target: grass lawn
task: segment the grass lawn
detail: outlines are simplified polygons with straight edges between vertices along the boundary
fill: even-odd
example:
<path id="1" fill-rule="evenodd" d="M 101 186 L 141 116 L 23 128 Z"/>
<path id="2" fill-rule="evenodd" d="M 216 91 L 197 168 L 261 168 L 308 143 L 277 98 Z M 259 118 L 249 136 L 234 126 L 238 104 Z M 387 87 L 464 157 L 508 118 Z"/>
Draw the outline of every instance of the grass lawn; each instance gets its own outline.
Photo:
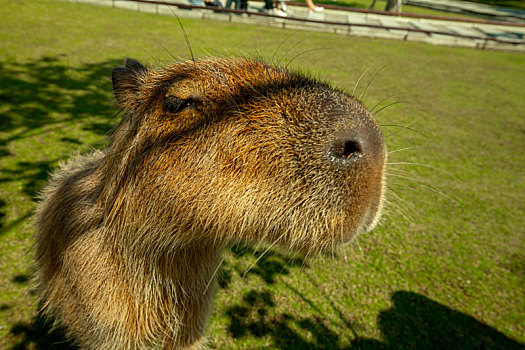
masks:
<path id="1" fill-rule="evenodd" d="M 525 177 L 522 170 L 525 163 L 525 58 L 523 54 L 455 48 L 300 31 L 278 47 L 291 32 L 277 29 L 193 20 L 182 20 L 196 56 L 259 54 L 270 60 L 274 54 L 284 65 L 300 53 L 290 66 L 320 76 L 351 92 L 362 73 L 369 69 L 355 91 L 358 97 L 371 82 L 363 101 L 370 108 L 386 97 L 392 97 L 379 106 L 405 100 L 376 114 L 383 127 L 389 150 L 389 208 L 380 227 L 341 249 L 339 256 L 305 259 L 275 251 L 261 257 L 261 252 L 237 245 L 225 252 L 216 301 L 209 329 L 210 347 L 220 349 L 381 349 L 400 348 L 525 349 Z M 57 331 L 48 335 L 49 326 L 37 317 L 38 301 L 32 281 L 32 228 L 30 220 L 37 194 L 58 162 L 75 153 L 104 145 L 104 136 L 116 122 L 110 75 L 112 67 L 122 64 L 124 57 L 133 57 L 149 64 L 161 64 L 175 57 L 189 57 L 181 31 L 173 18 L 102 7 L 46 0 L 0 0 L 0 243 L 0 348 L 53 349 L 66 347 Z M 384 71 L 372 79 L 384 64 Z"/>

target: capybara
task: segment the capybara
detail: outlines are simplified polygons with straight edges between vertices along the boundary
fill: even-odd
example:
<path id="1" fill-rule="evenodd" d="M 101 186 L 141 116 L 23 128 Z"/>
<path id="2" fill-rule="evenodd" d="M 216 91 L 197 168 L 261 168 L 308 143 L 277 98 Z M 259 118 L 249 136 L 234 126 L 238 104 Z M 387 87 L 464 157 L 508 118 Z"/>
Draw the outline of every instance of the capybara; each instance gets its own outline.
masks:
<path id="1" fill-rule="evenodd" d="M 107 148 L 74 158 L 62 165 L 43 192 L 37 213 L 38 232 L 36 237 L 37 271 L 45 312 L 63 326 L 69 336 L 84 349 L 198 349 L 205 346 L 204 332 L 214 292 L 213 285 L 224 247 L 234 242 L 279 244 L 292 252 L 327 252 L 359 233 L 371 230 L 377 224 L 381 211 L 385 181 L 386 148 L 380 128 L 365 107 L 349 94 L 310 77 L 248 58 L 207 58 L 174 64 L 163 68 L 147 68 L 135 60 L 127 59 L 123 68 L 115 68 L 112 73 L 114 94 L 124 113 L 119 123 L 110 134 Z"/>

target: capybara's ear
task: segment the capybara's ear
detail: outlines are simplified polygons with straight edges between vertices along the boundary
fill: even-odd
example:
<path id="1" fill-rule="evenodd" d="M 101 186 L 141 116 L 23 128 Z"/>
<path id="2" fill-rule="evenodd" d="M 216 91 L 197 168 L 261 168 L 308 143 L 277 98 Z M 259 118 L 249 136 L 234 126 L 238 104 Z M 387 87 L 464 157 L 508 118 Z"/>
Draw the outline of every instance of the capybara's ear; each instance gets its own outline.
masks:
<path id="1" fill-rule="evenodd" d="M 113 90 L 117 102 L 121 107 L 125 107 L 134 101 L 137 93 L 146 76 L 147 68 L 134 59 L 127 58 L 125 61 L 125 68 L 114 68 L 112 72 Z"/>

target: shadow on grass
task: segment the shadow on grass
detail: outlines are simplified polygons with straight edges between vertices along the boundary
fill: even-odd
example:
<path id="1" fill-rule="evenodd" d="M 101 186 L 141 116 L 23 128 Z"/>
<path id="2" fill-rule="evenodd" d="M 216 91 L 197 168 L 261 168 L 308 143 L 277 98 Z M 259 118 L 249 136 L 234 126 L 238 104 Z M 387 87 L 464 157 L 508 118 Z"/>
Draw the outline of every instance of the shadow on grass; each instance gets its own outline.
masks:
<path id="1" fill-rule="evenodd" d="M 25 349 L 38 350 L 46 350 L 59 349 L 68 350 L 79 349 L 69 341 L 68 341 L 63 332 L 60 328 L 54 327 L 52 322 L 47 320 L 38 314 L 30 323 L 17 323 L 11 328 L 10 337 L 16 339 L 15 343 L 12 349 L 19 350 Z"/>
<path id="2" fill-rule="evenodd" d="M 248 254 L 254 256 L 256 260 L 254 264 L 248 268 L 242 271 L 238 271 L 243 277 L 247 275 L 256 275 L 261 277 L 266 284 L 274 284 L 276 276 L 281 275 L 288 275 L 291 268 L 296 267 L 307 267 L 305 260 L 301 257 L 295 256 L 290 256 L 278 252 L 274 250 L 266 251 L 259 251 L 247 246 L 236 244 L 230 249 L 236 259 Z"/>
<path id="3" fill-rule="evenodd" d="M 11 345 L 10 349 L 23 350 L 21 349 L 41 350 L 62 349 L 66 350 L 77 349 L 72 343 L 67 340 L 62 329 L 53 326 L 53 321 L 49 320 L 37 313 L 29 322 L 19 322 L 14 324 L 11 328 L 8 336 L 8 340 Z M 12 277 L 11 282 L 20 285 L 24 285 L 28 283 L 31 278 L 29 274 L 18 274 Z M 0 311 L 5 311 L 10 309 L 10 305 L 4 304 L 0 306 Z M 29 293 L 33 294 L 34 290 Z"/>
<path id="4" fill-rule="evenodd" d="M 76 67 L 71 66 L 63 56 L 48 56 L 38 60 L 29 61 L 20 63 L 13 60 L 0 61 L 0 101 L 2 101 L 2 117 L 0 121 L 1 130 L 11 135 L 2 139 L 0 145 L 4 146 L 12 140 L 35 135 L 34 129 L 46 126 L 45 132 L 58 123 L 71 122 L 77 123 L 94 116 L 111 117 L 115 110 L 111 92 L 111 69 L 122 64 L 121 60 L 111 60 L 95 64 L 86 64 Z M 95 125 L 87 126 L 91 130 L 99 133 L 101 127 L 105 128 L 107 124 L 101 125 Z M 4 148 L 0 156 L 10 155 L 8 151 Z"/>
<path id="5" fill-rule="evenodd" d="M 4 227 L 4 219 L 5 215 L 6 215 L 4 211 L 7 203 L 1 198 L 0 199 L 0 236 L 3 231 Z"/>
<path id="6" fill-rule="evenodd" d="M 240 302 L 228 307 L 223 312 L 228 318 L 228 332 L 233 339 L 257 338 L 271 341 L 270 348 L 281 349 L 525 349 L 525 346 L 469 315 L 462 313 L 414 292 L 398 291 L 392 295 L 393 306 L 379 314 L 377 324 L 382 335 L 381 339 L 369 339 L 360 337 L 354 322 L 345 316 L 345 312 L 331 303 L 329 295 L 320 295 L 332 305 L 331 316 L 325 315 L 321 307 L 297 290 L 283 282 L 287 287 L 313 309 L 315 316 L 303 317 L 299 314 L 289 313 L 279 313 L 276 309 L 276 300 L 270 289 L 254 290 L 246 292 Z M 261 278 L 267 274 L 273 277 L 265 282 L 270 285 L 278 273 L 275 271 L 287 271 L 287 267 L 277 269 L 274 262 L 266 262 L 260 259 L 257 265 Z M 353 340 L 348 344 L 348 334 Z M 346 330 L 346 334 L 341 334 L 341 330 Z M 334 311 L 337 318 L 334 322 Z"/>
<path id="7" fill-rule="evenodd" d="M 292 286 L 286 286 L 303 301 L 315 310 L 316 316 L 312 317 L 299 317 L 295 313 L 275 313 L 276 302 L 272 293 L 268 287 L 261 290 L 252 290 L 245 293 L 240 303 L 228 307 L 222 312 L 227 316 L 229 324 L 227 329 L 231 337 L 238 339 L 249 337 L 271 339 L 271 348 L 282 349 L 342 349 L 340 336 L 331 327 L 321 309 L 316 306 L 314 302 Z M 252 248 L 239 245 L 235 245 L 230 249 L 235 258 L 239 259 L 247 255 L 252 255 L 255 261 L 250 267 L 246 268 L 245 264 L 240 264 L 244 267 L 235 269 L 225 265 L 220 274 L 227 276 L 228 282 L 235 271 L 240 276 L 254 275 L 261 278 L 266 287 L 274 285 L 278 276 L 289 274 L 292 268 L 308 268 L 304 259 L 299 256 L 291 257 L 275 251 L 257 251 Z M 225 283 L 221 282 L 222 278 L 219 278 L 219 284 L 223 289 L 229 286 Z"/>
<path id="8" fill-rule="evenodd" d="M 381 312 L 378 318 L 378 325 L 386 342 L 387 348 L 416 349 L 525 349 L 524 345 L 519 343 L 493 328 L 464 313 L 457 311 L 417 293 L 405 291 L 398 291 L 392 295 L 393 306 L 389 309 Z M 359 344 L 366 349 L 367 340 L 361 340 Z"/>
<path id="9" fill-rule="evenodd" d="M 6 183 L 21 187 L 20 193 L 34 199 L 47 180 L 49 174 L 56 166 L 63 154 L 56 154 L 55 148 L 61 143 L 77 148 L 85 142 L 76 134 L 72 134 L 71 127 L 81 124 L 83 130 L 96 135 L 105 135 L 114 123 L 113 117 L 117 109 L 112 96 L 111 77 L 112 68 L 122 64 L 122 60 L 108 60 L 100 63 L 72 66 L 65 56 L 54 56 L 22 62 L 9 58 L 0 59 L 0 159 L 12 157 L 15 147 L 35 147 L 35 155 L 27 160 L 7 159 L 0 168 L 0 183 Z M 21 222 L 17 219 L 11 222 L 5 222 L 5 210 L 7 198 L 0 199 L 0 234 L 7 232 L 13 226 Z M 31 138 L 31 144 L 19 142 Z M 25 220 L 29 215 L 21 214 L 21 219 Z M 49 139 L 47 135 L 53 135 L 54 139 Z"/>
<path id="10" fill-rule="evenodd" d="M 257 291 L 251 291 L 245 294 L 241 303 L 237 305 L 230 307 L 225 311 L 229 319 L 229 325 L 228 330 L 232 337 L 237 339 L 249 336 L 257 338 L 268 337 L 273 341 L 271 348 L 284 349 L 342 349 L 339 346 L 340 338 L 337 333 L 324 323 L 323 319 L 319 316 L 306 318 L 302 318 L 288 313 L 275 314 L 270 310 L 276 306 L 273 297 L 269 291 L 266 290 L 261 292 Z"/>
<path id="11" fill-rule="evenodd" d="M 269 287 L 274 282 L 267 282 L 262 290 L 252 290 L 245 293 L 241 301 L 226 308 L 223 312 L 227 319 L 227 330 L 230 336 L 235 339 L 250 338 L 264 338 L 272 349 L 429 349 L 525 349 L 524 345 L 468 315 L 452 309 L 417 293 L 405 291 L 398 291 L 392 295 L 392 307 L 381 312 L 377 319 L 377 325 L 382 335 L 381 339 L 360 338 L 353 322 L 344 317 L 344 312 L 332 305 L 338 319 L 334 319 L 333 314 L 327 316 L 321 307 L 291 286 L 285 285 L 315 311 L 315 316 L 304 317 L 295 313 L 280 313 L 275 310 L 278 303 Z M 61 330 L 52 327 L 52 323 L 39 316 L 35 316 L 29 323 L 17 323 L 11 328 L 9 336 L 14 349 L 75 349 L 76 347 L 65 338 Z M 268 270 L 258 276 L 273 276 L 268 281 L 274 281 L 278 274 L 287 273 L 289 266 L 285 266 L 288 258 L 272 251 L 266 261 L 260 263 L 259 268 Z M 12 282 L 22 284 L 28 281 L 28 275 L 17 275 L 12 278 Z M 244 255 L 251 251 L 234 247 L 232 250 Z M 281 262 L 285 268 L 276 269 L 276 260 Z M 9 305 L 2 304 L 0 311 L 9 309 Z M 325 300 L 330 300 L 329 295 L 321 295 Z M 354 339 L 348 344 L 348 334 Z M 257 261 L 264 261 L 262 257 Z M 296 264 L 302 260 L 298 258 Z M 234 273 L 229 270 L 228 275 Z"/>

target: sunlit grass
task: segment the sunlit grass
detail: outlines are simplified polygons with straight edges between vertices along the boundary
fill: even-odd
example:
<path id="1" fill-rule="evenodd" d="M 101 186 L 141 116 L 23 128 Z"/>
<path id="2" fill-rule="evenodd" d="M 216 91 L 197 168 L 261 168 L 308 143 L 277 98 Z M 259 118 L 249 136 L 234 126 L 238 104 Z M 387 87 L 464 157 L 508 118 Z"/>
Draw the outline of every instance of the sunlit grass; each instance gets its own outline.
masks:
<path id="1" fill-rule="evenodd" d="M 358 97 L 384 64 L 384 70 L 372 81 L 362 101 L 369 107 L 390 96 L 379 108 L 391 102 L 407 101 L 387 108 L 377 114 L 390 151 L 389 204 L 381 227 L 344 247 L 336 258 L 324 257 L 309 259 L 277 252 L 264 255 L 249 248 L 235 247 L 226 252 L 209 332 L 211 348 L 341 349 L 356 346 L 376 348 L 401 347 L 407 348 L 520 348 L 525 339 L 524 179 L 522 175 L 525 162 L 523 82 L 525 78 L 523 54 L 455 48 L 309 32 L 297 32 L 278 48 L 291 32 L 276 29 L 182 19 L 196 57 L 204 57 L 207 53 L 259 55 L 285 64 L 304 50 L 317 49 L 298 56 L 290 65 L 352 91 L 361 74 L 369 69 L 356 89 Z M 38 192 L 60 160 L 103 144 L 105 134 L 116 121 L 110 79 L 112 67 L 122 64 L 123 57 L 133 57 L 152 65 L 190 56 L 182 34 L 174 18 L 94 6 L 43 0 L 21 2 L 0 0 L 0 267 L 0 347 L 51 349 L 60 336 L 45 337 L 48 328 L 36 319 L 38 305 L 32 278 L 31 247 L 34 230 L 29 221 Z"/>

